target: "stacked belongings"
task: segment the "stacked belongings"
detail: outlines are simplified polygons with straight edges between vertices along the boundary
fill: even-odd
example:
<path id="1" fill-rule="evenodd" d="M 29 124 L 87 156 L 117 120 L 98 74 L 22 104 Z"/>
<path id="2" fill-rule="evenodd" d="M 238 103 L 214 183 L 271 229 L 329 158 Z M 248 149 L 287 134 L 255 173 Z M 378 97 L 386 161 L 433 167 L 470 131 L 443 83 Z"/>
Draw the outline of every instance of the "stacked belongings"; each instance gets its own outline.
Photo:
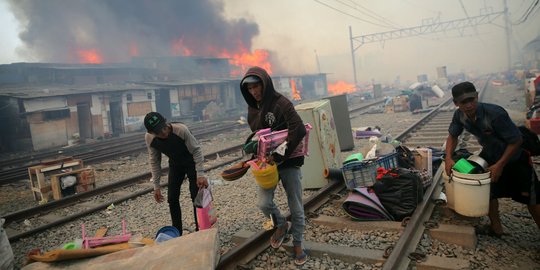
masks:
<path id="1" fill-rule="evenodd" d="M 345 201 L 342 206 L 346 213 L 350 216 L 355 220 L 360 221 L 384 221 L 388 220 L 390 221 L 394 220 L 390 213 L 386 210 L 379 200 L 375 193 L 371 190 L 366 187 L 362 187 L 358 188 L 354 188 Z"/>

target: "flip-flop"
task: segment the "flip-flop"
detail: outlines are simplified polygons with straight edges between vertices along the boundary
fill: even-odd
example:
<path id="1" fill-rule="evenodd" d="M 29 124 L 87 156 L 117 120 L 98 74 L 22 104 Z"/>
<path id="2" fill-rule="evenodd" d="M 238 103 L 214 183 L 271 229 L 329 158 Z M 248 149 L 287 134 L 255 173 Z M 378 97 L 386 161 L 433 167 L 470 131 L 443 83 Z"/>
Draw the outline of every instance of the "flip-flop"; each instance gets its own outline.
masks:
<path id="1" fill-rule="evenodd" d="M 291 227 L 291 222 L 287 222 L 281 226 L 286 226 L 285 232 L 278 238 L 275 237 L 278 231 L 276 228 L 276 230 L 272 236 L 270 241 L 270 245 L 275 249 L 279 248 L 282 244 L 287 235 L 288 234 Z M 274 242 L 275 241 L 277 242 Z"/>
<path id="2" fill-rule="evenodd" d="M 301 254 L 297 256 L 293 251 L 292 257 L 293 255 L 294 261 L 294 263 L 299 266 L 300 266 L 306 263 L 308 259 L 308 256 L 304 249 L 303 251 L 302 249 L 302 254 Z"/>

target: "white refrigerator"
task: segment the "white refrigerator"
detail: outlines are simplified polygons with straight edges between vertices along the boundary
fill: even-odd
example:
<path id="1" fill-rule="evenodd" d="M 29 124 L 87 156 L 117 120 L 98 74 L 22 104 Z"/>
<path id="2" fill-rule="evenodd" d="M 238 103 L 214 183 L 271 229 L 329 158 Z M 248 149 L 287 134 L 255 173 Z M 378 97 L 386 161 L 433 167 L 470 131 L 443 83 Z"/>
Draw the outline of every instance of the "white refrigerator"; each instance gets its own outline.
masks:
<path id="1" fill-rule="evenodd" d="M 320 188 L 328 184 L 328 181 L 324 175 L 325 170 L 334 169 L 341 169 L 342 165 L 340 152 L 341 152 L 335 124 L 332 112 L 331 104 L 329 100 L 318 101 L 300 104 L 295 107 L 303 122 L 311 124 L 313 128 L 310 132 L 308 145 L 309 155 L 305 157 L 305 162 L 301 169 L 302 173 L 302 185 L 304 189 L 313 189 Z"/>

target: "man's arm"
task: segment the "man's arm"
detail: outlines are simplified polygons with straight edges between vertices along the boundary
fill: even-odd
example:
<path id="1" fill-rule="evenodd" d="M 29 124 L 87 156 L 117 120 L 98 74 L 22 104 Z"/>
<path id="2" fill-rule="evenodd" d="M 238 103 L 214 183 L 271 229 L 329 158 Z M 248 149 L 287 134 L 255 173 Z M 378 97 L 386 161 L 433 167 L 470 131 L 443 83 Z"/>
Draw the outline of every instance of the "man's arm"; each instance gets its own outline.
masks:
<path id="1" fill-rule="evenodd" d="M 520 148 L 522 143 L 522 139 L 520 137 L 518 141 L 507 145 L 503 154 L 499 160 L 494 164 L 487 169 L 491 172 L 491 178 L 493 182 L 497 182 L 502 173 L 503 170 L 506 165 L 509 161 L 517 152 Z"/>
<path id="2" fill-rule="evenodd" d="M 452 136 L 454 135 L 449 134 L 446 141 L 445 153 L 445 171 L 447 175 L 451 175 L 451 170 L 455 163 L 453 159 L 452 160 L 453 153 L 457 145 L 458 141 L 458 137 Z"/>
<path id="3" fill-rule="evenodd" d="M 207 187 L 208 183 L 207 179 L 204 175 L 204 157 L 201 148 L 193 134 L 189 130 L 186 125 L 181 125 L 180 124 L 181 128 L 179 136 L 184 139 L 186 147 L 193 157 L 196 166 L 197 178 L 197 184 L 200 188 L 201 186 Z"/>
<path id="4" fill-rule="evenodd" d="M 151 170 L 152 178 L 154 182 L 154 190 L 159 189 L 160 189 L 161 166 L 161 158 L 162 156 L 160 152 L 154 148 L 150 146 L 154 137 L 154 136 L 146 132 L 145 136 L 145 140 L 149 157 L 149 161 Z"/>

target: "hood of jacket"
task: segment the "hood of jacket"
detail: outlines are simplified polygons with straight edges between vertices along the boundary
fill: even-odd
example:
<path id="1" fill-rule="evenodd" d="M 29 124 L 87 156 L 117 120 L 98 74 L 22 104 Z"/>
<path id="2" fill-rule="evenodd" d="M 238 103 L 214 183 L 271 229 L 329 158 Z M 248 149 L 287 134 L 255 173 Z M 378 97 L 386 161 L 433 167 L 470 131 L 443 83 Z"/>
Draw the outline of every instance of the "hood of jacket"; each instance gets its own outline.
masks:
<path id="1" fill-rule="evenodd" d="M 272 81 L 268 73 L 263 68 L 257 67 L 251 67 L 246 73 L 240 82 L 240 86 L 242 94 L 248 106 L 254 109 L 261 110 L 264 114 L 264 112 L 268 111 L 269 107 L 273 100 L 279 98 L 279 93 L 275 89 L 273 85 Z M 243 85 L 244 79 L 249 76 L 255 76 L 259 77 L 262 82 L 262 88 L 263 90 L 261 103 L 259 105 L 247 89 L 247 85 Z"/>

